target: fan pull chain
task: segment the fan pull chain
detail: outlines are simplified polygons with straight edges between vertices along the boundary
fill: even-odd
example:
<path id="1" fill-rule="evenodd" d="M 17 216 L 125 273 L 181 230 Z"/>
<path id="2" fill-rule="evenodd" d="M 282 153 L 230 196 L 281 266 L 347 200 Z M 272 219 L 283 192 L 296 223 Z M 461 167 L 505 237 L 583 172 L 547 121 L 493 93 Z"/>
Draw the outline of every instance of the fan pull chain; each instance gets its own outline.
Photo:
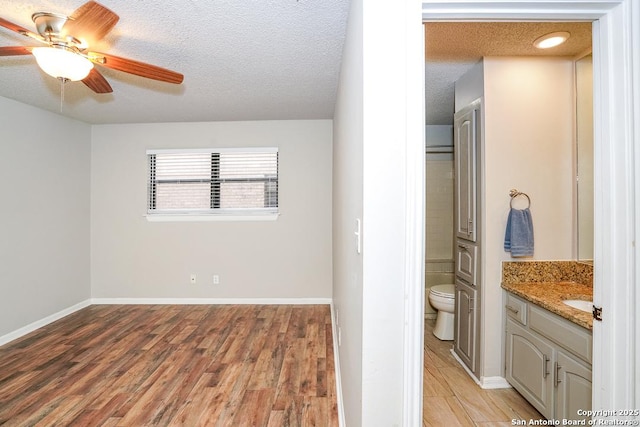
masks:
<path id="1" fill-rule="evenodd" d="M 60 113 L 64 112 L 63 111 L 63 107 L 65 91 L 65 84 L 68 80 L 68 79 L 60 77 L 57 79 L 60 80 L 61 84 L 61 88 L 60 105 Z"/>

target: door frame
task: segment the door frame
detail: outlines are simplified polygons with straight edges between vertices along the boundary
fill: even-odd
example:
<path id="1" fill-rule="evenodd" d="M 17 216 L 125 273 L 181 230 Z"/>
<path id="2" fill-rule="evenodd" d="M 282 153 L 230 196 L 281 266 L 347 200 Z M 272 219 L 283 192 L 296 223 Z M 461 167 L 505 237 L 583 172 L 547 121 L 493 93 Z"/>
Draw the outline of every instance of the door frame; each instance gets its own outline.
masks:
<path id="1" fill-rule="evenodd" d="M 539 21 L 544 20 L 568 21 L 585 20 L 594 22 L 593 48 L 594 54 L 594 132 L 595 167 L 594 184 L 594 303 L 603 307 L 603 322 L 593 322 L 593 409 L 640 408 L 640 393 L 635 373 L 640 366 L 640 316 L 636 316 L 634 308 L 640 304 L 640 292 L 636 292 L 638 278 L 636 268 L 640 260 L 635 244 L 640 228 L 640 220 L 634 213 L 640 211 L 638 191 L 640 187 L 640 150 L 634 149 L 634 142 L 640 138 L 640 57 L 640 49 L 640 4 L 635 0 L 606 0 L 598 2 L 581 0 L 509 1 L 499 3 L 490 0 L 440 1 L 422 2 L 422 21 L 507 20 Z M 422 425 L 423 291 L 422 261 L 417 261 L 424 252 L 424 241 L 407 237 L 405 290 L 406 302 L 406 317 L 404 359 L 404 426 Z M 424 204 L 408 201 L 413 197 L 423 201 L 424 183 L 407 188 L 407 234 L 423 232 Z M 407 161 L 405 171 L 407 184 L 424 176 L 424 162 Z M 407 20 L 409 51 L 416 52 L 424 42 L 416 37 L 416 23 L 409 15 Z M 408 121 L 407 146 L 407 153 L 422 152 L 423 144 L 409 128 L 413 122 Z M 424 59 L 421 58 L 423 80 L 406 83 L 415 91 L 424 90 Z M 416 62 L 407 57 L 408 68 L 416 67 Z M 417 73 L 412 72 L 406 77 L 414 79 Z M 416 104 L 407 101 L 408 109 Z"/>

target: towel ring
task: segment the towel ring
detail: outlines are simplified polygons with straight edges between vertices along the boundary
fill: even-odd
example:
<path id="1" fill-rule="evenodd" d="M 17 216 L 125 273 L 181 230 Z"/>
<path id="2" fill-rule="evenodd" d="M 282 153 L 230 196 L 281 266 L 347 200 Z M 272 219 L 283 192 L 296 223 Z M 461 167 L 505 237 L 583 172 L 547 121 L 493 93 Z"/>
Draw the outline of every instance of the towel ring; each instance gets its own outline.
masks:
<path id="1" fill-rule="evenodd" d="M 527 208 L 531 207 L 531 201 L 529 196 L 525 193 L 521 192 L 516 189 L 512 189 L 511 191 L 510 189 L 509 195 L 511 198 L 510 204 L 510 208 L 513 208 L 513 201 L 516 197 L 521 196 L 523 196 L 527 198 L 528 204 Z"/>

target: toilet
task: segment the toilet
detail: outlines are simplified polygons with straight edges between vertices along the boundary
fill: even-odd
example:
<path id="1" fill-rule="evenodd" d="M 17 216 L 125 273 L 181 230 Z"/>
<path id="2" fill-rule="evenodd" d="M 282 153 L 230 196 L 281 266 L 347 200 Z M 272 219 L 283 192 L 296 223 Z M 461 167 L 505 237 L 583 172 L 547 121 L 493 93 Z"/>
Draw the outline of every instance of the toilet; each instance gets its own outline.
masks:
<path id="1" fill-rule="evenodd" d="M 455 298 L 455 286 L 452 284 L 443 284 L 431 287 L 429 294 L 429 301 L 432 307 L 437 310 L 437 315 L 436 324 L 433 333 L 439 340 L 453 340 L 454 336 L 454 320 Z"/>

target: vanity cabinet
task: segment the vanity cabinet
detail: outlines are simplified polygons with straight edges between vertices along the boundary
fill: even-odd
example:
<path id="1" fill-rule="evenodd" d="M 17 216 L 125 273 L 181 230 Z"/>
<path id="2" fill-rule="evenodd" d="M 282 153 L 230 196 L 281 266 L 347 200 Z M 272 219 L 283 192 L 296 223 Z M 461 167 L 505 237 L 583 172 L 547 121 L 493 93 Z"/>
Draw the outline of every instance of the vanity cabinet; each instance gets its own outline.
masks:
<path id="1" fill-rule="evenodd" d="M 556 406 L 555 419 L 584 419 L 577 416 L 577 410 L 587 410 L 591 409 L 592 390 L 592 371 L 591 367 L 579 362 L 573 357 L 567 354 L 562 351 L 558 351 L 554 368 L 554 378 L 556 390 Z"/>
<path id="2" fill-rule="evenodd" d="M 506 343 L 505 347 L 506 379 L 521 394 L 546 418 L 560 420 L 581 420 L 585 418 L 577 415 L 577 410 L 591 410 L 592 368 L 592 336 L 591 332 L 565 319 L 511 294 L 507 292 L 506 305 Z"/>
<path id="3" fill-rule="evenodd" d="M 554 412 L 553 391 L 553 383 L 551 379 L 550 365 L 553 352 L 553 347 L 510 319 L 507 319 L 506 332 L 506 380 L 518 391 L 545 417 L 551 418 Z"/>

